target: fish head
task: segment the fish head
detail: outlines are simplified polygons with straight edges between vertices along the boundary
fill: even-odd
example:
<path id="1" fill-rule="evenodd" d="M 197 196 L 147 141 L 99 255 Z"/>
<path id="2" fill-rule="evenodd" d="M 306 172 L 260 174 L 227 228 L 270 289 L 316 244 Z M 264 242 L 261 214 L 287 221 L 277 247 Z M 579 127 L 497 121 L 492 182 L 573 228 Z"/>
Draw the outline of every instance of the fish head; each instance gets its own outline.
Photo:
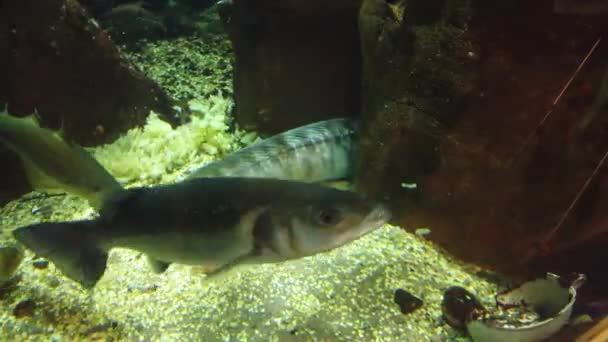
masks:
<path id="1" fill-rule="evenodd" d="M 260 245 L 264 245 L 284 259 L 298 258 L 324 252 L 339 247 L 364 235 L 380 227 L 390 219 L 390 211 L 384 205 L 368 200 L 353 192 L 329 189 L 308 197 L 306 201 L 299 201 L 295 203 L 284 202 L 269 209 L 265 214 L 269 219 L 266 220 L 266 231 L 272 231 Z"/>

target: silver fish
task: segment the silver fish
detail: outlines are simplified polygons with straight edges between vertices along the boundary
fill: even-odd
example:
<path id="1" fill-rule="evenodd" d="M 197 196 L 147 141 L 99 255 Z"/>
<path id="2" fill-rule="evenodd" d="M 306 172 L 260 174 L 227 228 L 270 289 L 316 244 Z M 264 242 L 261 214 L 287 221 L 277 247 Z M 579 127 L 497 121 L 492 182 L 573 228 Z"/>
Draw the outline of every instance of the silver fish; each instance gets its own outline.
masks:
<path id="1" fill-rule="evenodd" d="M 355 193 L 307 183 L 274 179 L 217 177 L 194 179 L 170 185 L 125 190 L 108 199 L 97 219 L 80 221 L 36 224 L 16 229 L 13 233 L 16 239 L 39 255 L 48 258 L 66 275 L 86 287 L 93 287 L 105 271 L 108 252 L 113 247 L 125 247 L 146 253 L 155 271 L 163 271 L 171 263 L 199 265 L 219 272 L 238 264 L 278 262 L 311 255 L 333 249 L 357 238 L 379 227 L 389 219 L 390 213 L 384 206 L 365 199 Z"/>
<path id="2" fill-rule="evenodd" d="M 357 120 L 345 118 L 339 118 L 318 122 L 295 128 L 271 137 L 229 155 L 225 158 L 206 165 L 194 171 L 187 178 L 226 176 L 235 177 L 257 177 L 316 182 L 329 181 L 350 178 L 352 171 L 354 148 L 354 141 L 357 130 Z"/>

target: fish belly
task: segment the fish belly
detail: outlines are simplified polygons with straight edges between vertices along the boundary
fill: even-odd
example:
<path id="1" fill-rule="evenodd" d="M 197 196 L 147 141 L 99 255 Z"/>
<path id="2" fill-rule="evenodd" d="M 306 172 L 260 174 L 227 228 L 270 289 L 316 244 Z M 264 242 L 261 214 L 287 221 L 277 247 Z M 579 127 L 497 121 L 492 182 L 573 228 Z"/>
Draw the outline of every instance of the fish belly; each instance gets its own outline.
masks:
<path id="1" fill-rule="evenodd" d="M 180 234 L 159 234 L 157 235 L 144 235 L 135 237 L 131 237 L 113 241 L 112 247 L 123 247 L 136 250 L 144 253 L 153 259 L 168 263 L 177 263 L 189 265 L 197 265 L 211 268 L 215 268 L 224 265 L 245 254 L 249 253 L 252 247 L 250 241 L 239 241 L 229 234 L 215 235 L 204 234 L 187 236 Z"/>

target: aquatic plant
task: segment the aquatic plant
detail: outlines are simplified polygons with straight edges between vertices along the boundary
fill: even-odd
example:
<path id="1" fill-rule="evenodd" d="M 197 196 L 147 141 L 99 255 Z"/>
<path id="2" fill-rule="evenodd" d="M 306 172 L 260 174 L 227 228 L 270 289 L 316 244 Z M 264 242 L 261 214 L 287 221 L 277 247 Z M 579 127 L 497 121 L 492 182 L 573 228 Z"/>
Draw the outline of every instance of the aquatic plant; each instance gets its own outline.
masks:
<path id="1" fill-rule="evenodd" d="M 191 101 L 192 114 L 190 122 L 175 128 L 159 118 L 157 113 L 151 112 L 144 126 L 132 129 L 113 143 L 91 149 L 94 156 L 108 171 L 122 183 L 128 183 L 139 181 L 147 184 L 160 182 L 165 183 L 169 182 L 175 178 L 177 172 L 188 163 L 201 164 L 220 158 L 238 146 L 238 136 L 228 132 L 227 114 L 232 104 L 232 100 L 219 96 L 213 96 L 206 100 Z"/>

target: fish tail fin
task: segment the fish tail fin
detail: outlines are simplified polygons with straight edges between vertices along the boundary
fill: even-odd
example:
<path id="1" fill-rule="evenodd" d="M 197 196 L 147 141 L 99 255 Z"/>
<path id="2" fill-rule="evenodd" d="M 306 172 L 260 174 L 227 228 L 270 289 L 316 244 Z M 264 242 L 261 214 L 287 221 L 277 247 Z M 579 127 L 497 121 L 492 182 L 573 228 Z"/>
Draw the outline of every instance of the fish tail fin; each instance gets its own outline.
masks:
<path id="1" fill-rule="evenodd" d="M 100 208 L 106 199 L 114 194 L 123 190 L 122 186 L 118 182 L 91 154 L 78 145 L 63 138 L 61 134 L 46 128 L 42 128 L 33 117 L 23 118 L 14 117 L 4 113 L 0 113 L 0 142 L 5 144 L 19 156 L 23 162 L 29 181 L 35 189 L 43 191 L 62 191 L 72 193 L 87 199 L 93 207 Z"/>
<path id="2" fill-rule="evenodd" d="M 104 273 L 108 256 L 106 251 L 100 248 L 94 234 L 95 228 L 95 221 L 75 221 L 60 223 L 41 223 L 19 228 L 12 232 L 15 238 L 38 255 L 49 259 L 67 276 L 76 281 L 86 288 L 90 288 L 94 286 Z"/>

